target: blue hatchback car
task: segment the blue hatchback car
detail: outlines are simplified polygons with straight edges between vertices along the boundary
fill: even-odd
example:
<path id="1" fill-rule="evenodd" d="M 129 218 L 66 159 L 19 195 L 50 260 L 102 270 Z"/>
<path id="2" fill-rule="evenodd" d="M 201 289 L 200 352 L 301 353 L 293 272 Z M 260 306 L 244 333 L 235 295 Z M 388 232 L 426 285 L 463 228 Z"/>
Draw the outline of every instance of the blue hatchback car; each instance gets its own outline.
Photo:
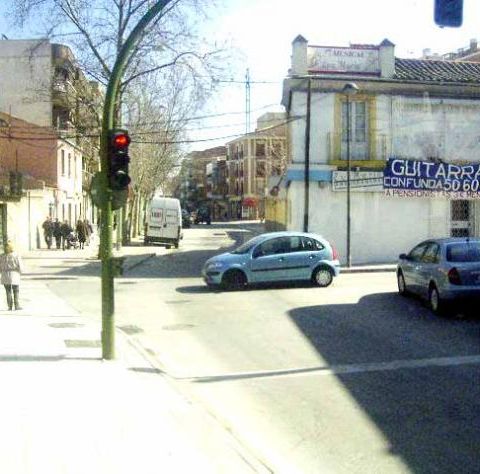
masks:
<path id="1" fill-rule="evenodd" d="M 202 277 L 208 286 L 219 286 L 229 289 L 241 289 L 248 284 L 270 282 L 309 280 L 321 287 L 329 286 L 332 282 L 334 277 L 338 276 L 340 266 L 336 250 L 328 241 L 319 235 L 310 233 L 288 232 L 275 232 L 262 234 L 249 240 L 233 251 L 210 258 L 205 264 L 202 270 Z"/>
<path id="2" fill-rule="evenodd" d="M 422 242 L 416 246 L 407 254 L 400 254 L 397 269 L 397 278 L 399 294 L 405 295 L 411 292 L 424 298 L 428 301 L 431 308 L 435 313 L 441 313 L 451 303 L 455 300 L 474 299 L 480 299 L 480 239 L 458 237 L 456 238 L 433 239 Z"/>

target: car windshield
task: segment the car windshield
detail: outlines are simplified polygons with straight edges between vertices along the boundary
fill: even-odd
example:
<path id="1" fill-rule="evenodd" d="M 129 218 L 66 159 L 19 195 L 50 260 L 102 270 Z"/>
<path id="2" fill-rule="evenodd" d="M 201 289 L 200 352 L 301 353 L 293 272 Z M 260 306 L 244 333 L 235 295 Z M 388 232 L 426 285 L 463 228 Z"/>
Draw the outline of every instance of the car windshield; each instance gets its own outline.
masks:
<path id="1" fill-rule="evenodd" d="M 245 254 L 249 252 L 258 242 L 262 240 L 261 238 L 257 237 L 249 240 L 231 252 L 233 254 Z"/>
<path id="2" fill-rule="evenodd" d="M 480 243 L 476 242 L 468 242 L 462 243 L 449 244 L 447 247 L 447 261 L 452 262 L 480 262 Z"/>

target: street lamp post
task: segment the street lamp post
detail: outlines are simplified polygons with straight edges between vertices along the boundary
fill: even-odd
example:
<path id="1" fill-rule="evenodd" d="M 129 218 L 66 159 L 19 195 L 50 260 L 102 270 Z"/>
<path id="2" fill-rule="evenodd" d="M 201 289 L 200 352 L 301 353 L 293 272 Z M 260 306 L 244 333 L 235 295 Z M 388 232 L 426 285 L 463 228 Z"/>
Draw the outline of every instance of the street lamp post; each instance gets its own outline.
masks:
<path id="1" fill-rule="evenodd" d="M 351 185 L 350 181 L 351 167 L 351 155 L 350 150 L 351 134 L 350 111 L 350 96 L 356 94 L 358 91 L 358 86 L 354 83 L 348 83 L 343 87 L 343 92 L 346 97 L 346 108 L 347 142 L 347 223 L 346 247 L 347 267 L 351 268 Z"/>

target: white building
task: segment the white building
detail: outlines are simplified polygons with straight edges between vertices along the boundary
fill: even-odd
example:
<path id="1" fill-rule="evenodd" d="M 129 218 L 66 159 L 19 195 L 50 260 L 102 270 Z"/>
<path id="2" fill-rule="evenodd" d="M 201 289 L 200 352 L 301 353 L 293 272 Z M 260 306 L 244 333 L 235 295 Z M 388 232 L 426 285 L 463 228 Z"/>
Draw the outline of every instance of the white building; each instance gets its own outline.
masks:
<path id="1" fill-rule="evenodd" d="M 286 178 L 288 206 L 287 228 L 293 230 L 305 229 L 322 234 L 333 242 L 345 263 L 347 251 L 347 163 L 350 156 L 351 224 L 351 258 L 353 264 L 395 261 L 399 253 L 406 251 L 422 239 L 454 235 L 480 235 L 480 216 L 479 193 L 383 189 L 383 173 L 388 158 L 411 159 L 430 163 L 471 164 L 480 163 L 480 64 L 433 60 L 395 59 L 393 44 L 386 39 L 379 45 L 351 45 L 347 47 L 310 46 L 301 35 L 294 40 L 291 69 L 284 83 L 282 104 L 287 108 L 289 126 L 290 162 Z M 354 83 L 359 89 L 355 95 L 346 95 L 344 88 L 347 83 Z M 305 162 L 309 161 L 308 201 L 305 198 Z M 310 102 L 309 127 L 307 117 L 308 102 Z M 347 110 L 351 122 L 347 128 Z M 309 156 L 305 151 L 309 140 Z M 470 180 L 465 189 L 473 184 Z"/>

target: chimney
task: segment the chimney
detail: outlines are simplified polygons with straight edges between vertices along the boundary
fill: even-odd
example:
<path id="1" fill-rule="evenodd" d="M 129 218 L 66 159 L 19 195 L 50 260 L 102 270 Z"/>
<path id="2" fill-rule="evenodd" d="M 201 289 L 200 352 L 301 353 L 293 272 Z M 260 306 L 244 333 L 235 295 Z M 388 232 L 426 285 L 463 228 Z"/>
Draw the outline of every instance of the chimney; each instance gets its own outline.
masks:
<path id="1" fill-rule="evenodd" d="M 384 39 L 380 45 L 379 52 L 379 57 L 381 77 L 388 78 L 393 78 L 395 71 L 395 60 L 394 51 L 395 45 L 387 39 Z"/>
<path id="2" fill-rule="evenodd" d="M 476 52 L 477 50 L 477 40 L 475 39 L 471 39 L 470 42 L 470 52 Z"/>
<path id="3" fill-rule="evenodd" d="M 303 36 L 299 35 L 293 40 L 292 45 L 291 68 L 290 74 L 294 75 L 303 75 L 307 74 L 307 50 L 308 42 Z"/>

